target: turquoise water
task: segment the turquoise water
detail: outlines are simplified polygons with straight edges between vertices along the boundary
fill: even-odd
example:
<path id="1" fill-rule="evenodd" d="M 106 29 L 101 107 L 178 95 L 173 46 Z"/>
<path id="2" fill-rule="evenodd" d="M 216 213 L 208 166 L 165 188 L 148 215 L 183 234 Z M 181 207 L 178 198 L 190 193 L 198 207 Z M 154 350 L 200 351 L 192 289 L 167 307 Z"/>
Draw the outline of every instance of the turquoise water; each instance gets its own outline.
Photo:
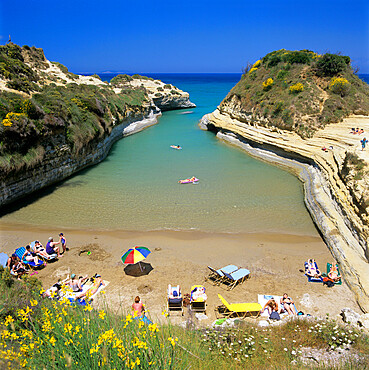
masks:
<path id="1" fill-rule="evenodd" d="M 303 192 L 301 183 L 292 175 L 278 168 L 253 159 L 240 150 L 218 140 L 214 134 L 198 129 L 198 121 L 203 115 L 214 110 L 228 92 L 239 79 L 241 75 L 167 75 L 153 76 L 169 82 L 190 93 L 191 100 L 197 104 L 197 108 L 163 113 L 158 124 L 118 142 L 114 145 L 108 157 L 101 163 L 81 172 L 60 184 L 40 193 L 37 197 L 29 198 L 16 209 L 1 218 L 3 222 L 38 225 L 62 228 L 141 230 L 169 229 L 232 232 L 279 232 L 314 235 L 318 234 L 303 203 Z M 201 180 L 198 184 L 179 185 L 177 180 L 195 176 Z M 180 144 L 184 150 L 170 149 L 171 144 Z M 185 110 L 193 113 L 183 114 Z"/>

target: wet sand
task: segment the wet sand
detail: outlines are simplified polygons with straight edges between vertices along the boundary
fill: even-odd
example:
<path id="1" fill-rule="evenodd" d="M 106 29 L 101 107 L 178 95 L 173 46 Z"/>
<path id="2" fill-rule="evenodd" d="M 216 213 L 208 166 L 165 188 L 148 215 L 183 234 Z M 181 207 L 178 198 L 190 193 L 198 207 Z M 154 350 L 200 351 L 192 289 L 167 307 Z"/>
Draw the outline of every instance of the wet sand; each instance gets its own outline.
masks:
<path id="1" fill-rule="evenodd" d="M 53 236 L 55 241 L 59 232 L 64 232 L 70 250 L 56 262 L 50 263 L 36 275 L 42 282 L 44 288 L 48 288 L 60 278 L 72 273 L 91 276 L 96 273 L 101 274 L 104 279 L 110 282 L 105 290 L 106 294 L 100 294 L 93 304 L 97 307 L 102 305 L 104 300 L 115 310 L 129 310 L 135 296 L 139 295 L 155 321 L 162 319 L 161 313 L 166 307 L 166 293 L 168 284 L 180 285 L 183 293 L 189 293 L 192 285 L 204 284 L 208 298 L 207 320 L 202 322 L 209 325 L 215 318 L 214 309 L 219 303 L 218 292 L 231 303 L 244 302 L 257 302 L 257 294 L 269 294 L 282 295 L 285 291 L 294 299 L 298 310 L 315 315 L 337 315 L 343 307 L 349 307 L 360 313 L 353 295 L 346 284 L 329 288 L 317 283 L 308 283 L 302 270 L 304 262 L 309 258 L 315 258 L 323 273 L 327 262 L 332 262 L 332 257 L 321 237 L 280 234 L 237 234 L 167 231 L 138 232 L 120 231 L 56 230 L 17 225 L 0 224 L 1 240 L 1 252 L 11 253 L 17 247 L 38 239 L 45 245 L 49 236 Z M 217 269 L 230 264 L 248 268 L 252 277 L 231 291 L 212 285 L 203 279 L 209 272 L 207 265 Z M 144 262 L 152 264 L 153 269 L 148 275 L 137 277 L 126 276 L 120 257 L 125 251 L 135 245 L 146 245 L 152 252 Z M 310 297 L 310 306 L 299 303 L 306 292 Z M 173 318 L 173 322 L 181 322 L 183 318 Z"/>

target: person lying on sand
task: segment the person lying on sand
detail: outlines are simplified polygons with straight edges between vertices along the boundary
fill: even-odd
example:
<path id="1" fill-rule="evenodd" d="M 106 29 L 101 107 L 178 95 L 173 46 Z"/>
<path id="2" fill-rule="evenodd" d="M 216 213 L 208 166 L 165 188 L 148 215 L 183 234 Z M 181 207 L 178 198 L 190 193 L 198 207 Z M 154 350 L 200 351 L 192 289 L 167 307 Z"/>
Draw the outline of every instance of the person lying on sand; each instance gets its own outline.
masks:
<path id="1" fill-rule="evenodd" d="M 328 278 L 329 278 L 335 282 L 338 282 L 341 278 L 341 276 L 339 276 L 336 264 L 334 263 L 333 262 L 330 271 L 328 273 Z"/>
<path id="2" fill-rule="evenodd" d="M 293 306 L 294 302 L 288 295 L 287 293 L 284 293 L 283 296 L 280 301 L 281 305 L 283 305 L 283 309 L 290 315 L 297 315 Z"/>
<path id="3" fill-rule="evenodd" d="M 95 294 L 101 285 L 105 286 L 105 284 L 103 280 L 99 274 L 96 274 L 94 277 L 94 282 L 92 287 L 91 287 L 86 291 L 76 295 L 75 298 L 75 300 L 79 299 L 86 296 L 90 297 Z"/>
<path id="4" fill-rule="evenodd" d="M 317 278 L 321 277 L 321 273 L 317 267 L 316 263 L 314 259 L 309 259 L 307 265 L 306 275 L 311 276 L 309 277 Z"/>

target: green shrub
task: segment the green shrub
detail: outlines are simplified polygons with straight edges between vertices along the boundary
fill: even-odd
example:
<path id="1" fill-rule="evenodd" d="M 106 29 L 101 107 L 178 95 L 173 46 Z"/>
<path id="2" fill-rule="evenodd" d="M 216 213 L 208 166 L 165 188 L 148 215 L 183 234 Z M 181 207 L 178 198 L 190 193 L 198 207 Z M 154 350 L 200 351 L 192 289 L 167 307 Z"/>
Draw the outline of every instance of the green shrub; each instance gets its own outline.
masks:
<path id="1" fill-rule="evenodd" d="M 334 76 L 343 71 L 347 68 L 347 59 L 348 57 L 342 56 L 335 54 L 326 53 L 322 57 L 318 59 L 315 65 L 316 73 L 319 76 L 326 77 L 330 77 Z"/>
<path id="2" fill-rule="evenodd" d="M 163 91 L 165 90 L 161 87 L 158 87 L 157 90 L 159 91 Z"/>
<path id="3" fill-rule="evenodd" d="M 284 80 L 288 74 L 288 71 L 286 70 L 280 70 L 277 74 L 276 78 L 279 80 Z"/>
<path id="4" fill-rule="evenodd" d="M 336 94 L 343 96 L 347 95 L 350 89 L 350 84 L 347 79 L 339 77 L 334 77 L 336 78 L 332 78 L 329 84 L 329 89 Z"/>
<path id="5" fill-rule="evenodd" d="M 294 51 L 286 54 L 283 59 L 284 61 L 290 64 L 309 64 L 311 60 L 311 58 L 307 52 L 303 51 Z"/>
<path id="6" fill-rule="evenodd" d="M 164 89 L 171 89 L 172 87 L 172 85 L 170 84 L 165 84 L 164 87 Z"/>

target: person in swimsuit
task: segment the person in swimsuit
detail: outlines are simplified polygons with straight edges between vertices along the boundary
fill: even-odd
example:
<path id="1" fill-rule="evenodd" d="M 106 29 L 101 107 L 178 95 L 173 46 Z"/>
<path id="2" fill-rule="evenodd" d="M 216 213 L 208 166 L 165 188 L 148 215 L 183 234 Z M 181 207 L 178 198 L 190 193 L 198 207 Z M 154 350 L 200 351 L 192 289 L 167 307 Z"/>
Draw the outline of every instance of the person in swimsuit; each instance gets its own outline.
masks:
<path id="1" fill-rule="evenodd" d="M 19 260 L 17 260 L 17 261 L 13 266 L 11 272 L 13 275 L 17 276 L 18 280 L 22 280 L 20 278 L 23 274 L 27 273 L 27 271 L 23 263 Z"/>
<path id="2" fill-rule="evenodd" d="M 7 262 L 6 267 L 7 268 L 11 271 L 13 266 L 17 263 L 19 259 L 18 258 L 15 254 L 13 254 L 8 258 Z"/>
<path id="3" fill-rule="evenodd" d="M 264 306 L 261 311 L 262 314 L 266 308 L 267 309 L 270 316 L 273 311 L 274 311 L 278 312 L 279 310 L 277 302 L 272 298 L 273 299 L 268 300 L 268 301 Z"/>
<path id="4" fill-rule="evenodd" d="M 96 274 L 94 277 L 94 282 L 92 287 L 91 287 L 86 291 L 76 295 L 75 298 L 75 300 L 79 299 L 83 297 L 88 296 L 90 297 L 95 294 L 101 285 L 105 286 L 105 284 L 103 280 L 99 274 Z"/>
<path id="5" fill-rule="evenodd" d="M 49 254 L 47 253 L 45 249 L 40 242 L 36 240 L 34 245 L 33 248 L 33 252 L 47 259 L 49 258 Z"/>
<path id="6" fill-rule="evenodd" d="M 63 233 L 60 233 L 59 236 L 60 238 L 59 242 L 60 242 L 63 249 L 63 254 L 65 253 L 67 249 L 66 240 L 66 239 Z"/>
<path id="7" fill-rule="evenodd" d="M 306 275 L 310 276 L 311 277 L 317 278 L 321 277 L 321 273 L 317 267 L 317 266 L 314 259 L 309 259 L 307 265 Z"/>
<path id="8" fill-rule="evenodd" d="M 67 285 L 69 285 L 73 291 L 74 292 L 81 292 L 82 290 L 82 285 L 85 280 L 87 280 L 88 275 L 86 275 L 83 277 L 81 276 L 77 279 L 76 275 L 72 273 L 71 278 L 66 284 Z"/>
<path id="9" fill-rule="evenodd" d="M 140 297 L 138 296 L 136 296 L 133 304 L 132 305 L 133 316 L 136 318 L 143 317 L 145 314 L 145 309 L 143 304 L 140 300 Z"/>
<path id="10" fill-rule="evenodd" d="M 338 282 L 341 278 L 341 276 L 339 276 L 336 264 L 334 263 L 333 262 L 330 270 L 327 276 L 329 276 L 327 277 L 335 282 Z"/>
<path id="11" fill-rule="evenodd" d="M 281 305 L 283 305 L 284 310 L 290 315 L 296 315 L 296 313 L 293 306 L 294 302 L 288 295 L 287 293 L 284 293 L 283 296 L 280 301 Z"/>
<path id="12" fill-rule="evenodd" d="M 27 245 L 26 248 L 26 250 L 22 256 L 21 261 L 25 260 L 29 262 L 33 262 L 37 265 L 39 264 L 39 260 L 36 254 L 32 252 L 31 253 L 30 245 Z"/>
<path id="13" fill-rule="evenodd" d="M 46 245 L 46 252 L 50 255 L 57 253 L 57 258 L 62 257 L 61 253 L 60 255 L 59 247 L 56 246 L 61 242 L 54 242 L 52 237 L 49 237 L 48 241 Z"/>

